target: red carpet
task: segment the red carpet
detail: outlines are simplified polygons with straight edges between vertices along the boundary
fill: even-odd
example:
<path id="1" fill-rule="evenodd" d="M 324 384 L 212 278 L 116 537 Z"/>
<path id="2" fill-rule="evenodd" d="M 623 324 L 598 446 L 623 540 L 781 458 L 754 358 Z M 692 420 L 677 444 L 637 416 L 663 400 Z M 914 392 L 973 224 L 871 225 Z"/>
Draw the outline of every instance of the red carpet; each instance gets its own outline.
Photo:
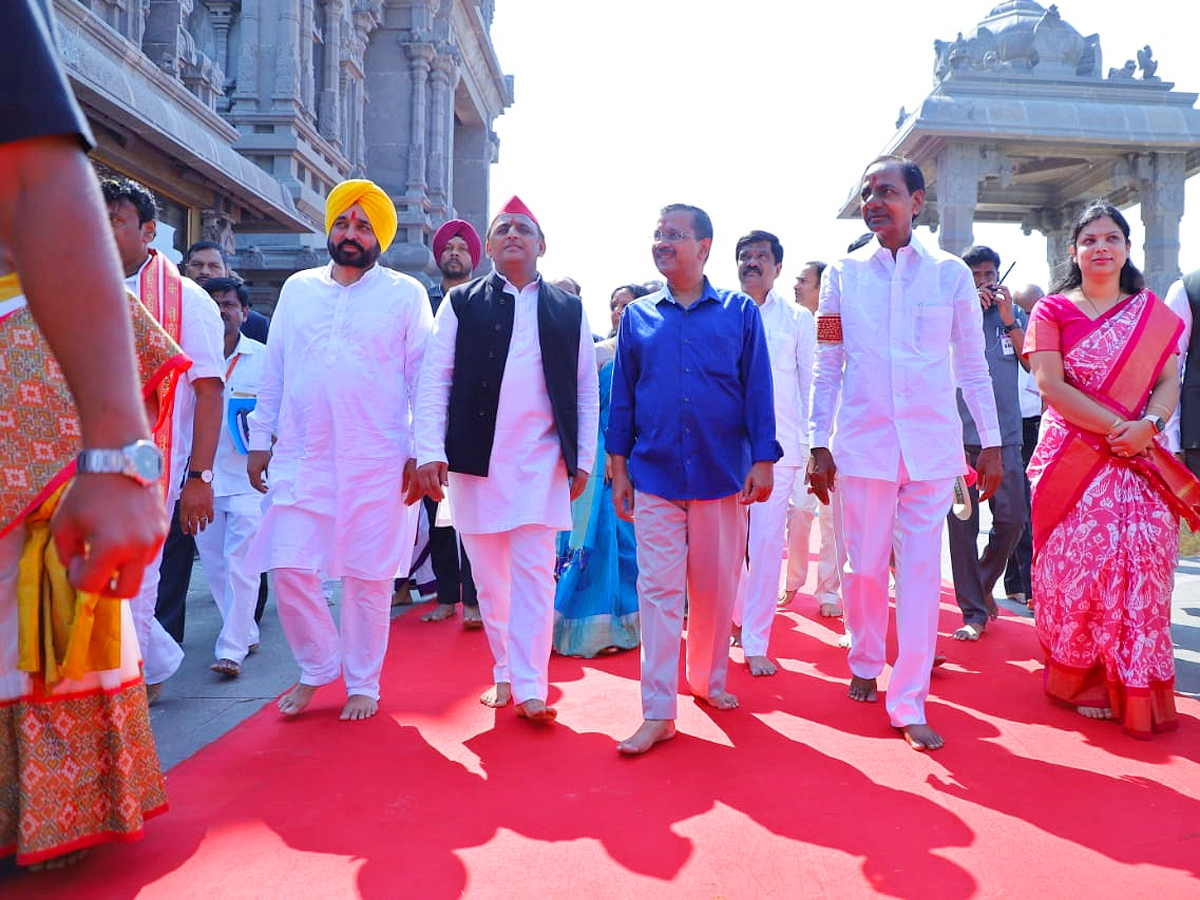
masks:
<path id="1" fill-rule="evenodd" d="M 67 872 L 4 878 L 0 891 L 6 898 L 454 898 L 767 898 L 891 896 L 933 898 L 1030 896 L 1175 898 L 1200 896 L 1200 704 L 1181 699 L 1181 729 L 1147 744 L 1127 738 L 1111 723 L 1091 722 L 1043 698 L 1031 622 L 1004 617 L 976 644 L 959 644 L 946 637 L 960 620 L 955 609 L 943 608 L 941 648 L 951 661 L 935 674 L 928 715 L 949 742 L 935 755 L 911 752 L 887 725 L 881 703 L 865 707 L 845 699 L 847 668 L 830 621 L 818 619 L 810 596 L 776 619 L 773 645 L 784 670 L 772 679 L 752 679 L 741 665 L 731 666 L 731 689 L 741 697 L 741 710 L 719 713 L 681 699 L 678 738 L 640 759 L 619 758 L 613 744 L 640 724 L 636 653 L 593 661 L 553 658 L 550 673 L 560 724 L 543 729 L 476 703 L 491 667 L 483 634 L 463 632 L 457 620 L 425 625 L 411 612 L 393 625 L 381 716 L 363 724 L 339 724 L 340 688 L 325 688 L 302 719 L 284 722 L 271 706 L 169 773 L 170 813 L 148 824 L 146 839 L 137 845 L 102 847 Z"/>

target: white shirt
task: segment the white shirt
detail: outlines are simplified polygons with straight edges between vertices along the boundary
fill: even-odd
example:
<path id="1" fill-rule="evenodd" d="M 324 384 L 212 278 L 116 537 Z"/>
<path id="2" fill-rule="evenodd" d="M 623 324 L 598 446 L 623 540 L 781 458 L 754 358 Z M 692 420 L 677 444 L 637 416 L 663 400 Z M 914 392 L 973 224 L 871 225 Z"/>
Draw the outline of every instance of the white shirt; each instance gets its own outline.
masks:
<path id="1" fill-rule="evenodd" d="M 248 554 L 248 564 L 264 569 L 283 567 L 323 572 L 326 577 L 390 578 L 411 559 L 412 545 L 405 547 L 406 513 L 401 494 L 403 466 L 412 455 L 411 406 L 432 318 L 425 289 L 411 277 L 376 264 L 348 287 L 333 281 L 332 264 L 295 273 L 285 282 L 275 311 L 255 410 L 250 415 L 250 450 L 270 450 L 272 434 L 277 437 L 268 471 L 268 492 L 263 501 L 263 523 Z"/>
<path id="2" fill-rule="evenodd" d="M 828 447 L 836 410 L 836 432 L 831 450 L 839 471 L 847 475 L 897 481 L 902 461 L 910 479 L 919 481 L 953 477 L 966 471 L 955 388 L 961 389 L 985 448 L 1001 446 L 992 386 L 984 354 L 981 313 L 970 270 L 960 259 L 939 250 L 926 249 L 915 237 L 895 257 L 875 240 L 827 268 L 822 279 L 818 317 L 840 315 L 842 342 L 817 344 L 810 431 L 812 447 Z"/>
<path id="3" fill-rule="evenodd" d="M 223 416 L 217 450 L 213 465 L 214 477 L 213 484 L 214 496 L 226 496 L 252 494 L 257 496 L 257 491 L 250 485 L 247 469 L 247 456 L 239 451 L 234 441 L 229 425 L 229 403 L 232 398 L 257 397 L 265 360 L 266 345 L 239 333 L 239 339 L 232 355 L 226 359 Z"/>
<path id="4" fill-rule="evenodd" d="M 1178 279 L 1169 287 L 1164 302 L 1182 320 L 1184 327 L 1179 338 L 1177 350 L 1179 357 L 1179 369 L 1181 385 L 1185 373 L 1186 363 L 1193 322 L 1191 309 L 1182 279 Z M 1179 453 L 1181 449 L 1180 416 L 1180 404 L 1178 404 L 1168 420 L 1164 432 L 1171 453 Z"/>
<path id="5" fill-rule="evenodd" d="M 807 453 L 808 431 L 808 408 L 816 340 L 815 320 L 809 311 L 771 289 L 759 309 L 767 341 L 773 379 L 776 437 L 784 452 L 778 465 L 799 466 L 804 464 Z"/>
<path id="6" fill-rule="evenodd" d="M 539 339 L 537 309 L 540 277 L 519 290 L 505 279 L 504 291 L 514 297 L 514 322 L 499 393 L 494 440 L 486 478 L 453 472 L 449 476 L 449 488 L 454 526 L 464 534 L 499 533 L 525 525 L 538 524 L 563 530 L 572 528 L 566 468 L 546 387 Z M 453 375 L 458 322 L 452 302 L 440 304 L 423 368 L 416 412 L 417 463 L 446 462 L 445 441 L 449 395 Z M 578 418 L 577 468 L 591 473 L 595 463 L 599 410 L 597 373 L 593 343 L 585 314 L 581 316 L 577 376 Z"/>
<path id="7" fill-rule="evenodd" d="M 190 278 L 182 277 L 181 297 L 180 346 L 193 363 L 176 389 L 174 399 L 168 493 L 169 504 L 173 505 L 185 477 L 192 448 L 195 395 L 191 383 L 201 378 L 223 378 L 225 367 L 223 349 L 223 324 L 216 304 L 212 297 Z M 150 255 L 135 274 L 125 279 L 125 286 L 140 299 L 140 282 L 142 271 L 152 260 Z"/>

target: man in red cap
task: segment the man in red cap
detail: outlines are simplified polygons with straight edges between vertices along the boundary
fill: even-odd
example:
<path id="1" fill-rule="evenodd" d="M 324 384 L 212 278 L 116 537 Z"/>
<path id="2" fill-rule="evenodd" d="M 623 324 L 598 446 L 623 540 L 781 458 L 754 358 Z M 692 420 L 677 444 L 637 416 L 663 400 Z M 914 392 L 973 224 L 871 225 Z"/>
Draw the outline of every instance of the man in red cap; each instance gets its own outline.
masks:
<path id="1" fill-rule="evenodd" d="M 423 513 L 427 516 L 429 525 L 428 556 L 436 582 L 437 602 L 432 609 L 421 617 L 423 621 L 440 621 L 453 615 L 459 599 L 463 604 L 463 627 L 472 631 L 482 626 L 475 585 L 465 548 L 452 526 L 439 527 L 436 523 L 437 503 L 426 496 L 423 500 Z M 470 280 L 472 271 L 478 267 L 482 253 L 482 243 L 474 227 L 463 219 L 452 219 L 443 224 L 433 236 L 432 251 L 442 276 L 441 282 L 427 290 L 434 314 L 446 295 L 453 288 Z"/>
<path id="2" fill-rule="evenodd" d="M 552 285 L 539 276 L 536 262 L 546 249 L 542 230 L 530 210 L 515 196 L 491 222 L 486 250 L 494 265 L 492 273 L 452 289 L 439 309 L 421 373 L 415 415 L 419 489 L 439 502 L 448 483 L 454 522 L 474 563 L 482 617 L 494 659 L 493 686 L 480 697 L 481 703 L 498 708 L 514 700 L 518 714 L 536 721 L 552 721 L 557 712 L 547 705 L 548 664 L 553 628 L 555 536 L 571 527 L 570 502 L 583 491 L 594 461 L 598 423 L 598 384 L 589 325 L 579 298 Z"/>

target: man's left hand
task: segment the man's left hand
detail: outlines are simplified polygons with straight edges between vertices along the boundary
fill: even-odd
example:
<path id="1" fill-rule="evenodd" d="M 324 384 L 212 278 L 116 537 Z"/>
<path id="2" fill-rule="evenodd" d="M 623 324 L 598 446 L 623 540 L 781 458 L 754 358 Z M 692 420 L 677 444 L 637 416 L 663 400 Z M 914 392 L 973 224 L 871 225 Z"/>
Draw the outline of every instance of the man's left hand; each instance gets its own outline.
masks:
<path id="1" fill-rule="evenodd" d="M 409 458 L 405 464 L 403 470 L 401 488 L 405 505 L 412 505 L 423 497 L 416 475 L 417 469 L 415 458 Z"/>
<path id="2" fill-rule="evenodd" d="M 576 473 L 570 480 L 570 500 L 573 501 L 581 495 L 586 487 L 589 477 L 589 472 L 578 467 Z"/>
<path id="3" fill-rule="evenodd" d="M 739 501 L 743 504 L 765 501 L 771 494 L 773 486 L 773 463 L 768 461 L 761 461 L 753 464 L 747 476 L 742 490 L 739 495 Z"/>
<path id="4" fill-rule="evenodd" d="M 999 487 L 1003 476 L 1003 467 L 1000 447 L 991 447 L 981 450 L 975 467 L 978 478 L 979 501 L 983 502 L 991 498 Z"/>
<path id="5" fill-rule="evenodd" d="M 212 485 L 197 478 L 187 478 L 181 490 L 179 502 L 181 531 L 185 534 L 194 535 L 203 531 L 214 518 L 213 493 Z"/>

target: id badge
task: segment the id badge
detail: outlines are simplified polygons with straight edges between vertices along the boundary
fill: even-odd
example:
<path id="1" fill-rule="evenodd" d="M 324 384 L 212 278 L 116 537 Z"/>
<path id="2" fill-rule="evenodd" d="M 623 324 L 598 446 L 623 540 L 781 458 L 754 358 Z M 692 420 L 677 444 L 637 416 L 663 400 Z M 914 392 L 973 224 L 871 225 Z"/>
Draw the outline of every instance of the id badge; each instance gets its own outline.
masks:
<path id="1" fill-rule="evenodd" d="M 1004 356 L 1015 356 L 1015 348 L 1012 340 L 1010 334 L 999 332 L 1000 345 Z"/>

